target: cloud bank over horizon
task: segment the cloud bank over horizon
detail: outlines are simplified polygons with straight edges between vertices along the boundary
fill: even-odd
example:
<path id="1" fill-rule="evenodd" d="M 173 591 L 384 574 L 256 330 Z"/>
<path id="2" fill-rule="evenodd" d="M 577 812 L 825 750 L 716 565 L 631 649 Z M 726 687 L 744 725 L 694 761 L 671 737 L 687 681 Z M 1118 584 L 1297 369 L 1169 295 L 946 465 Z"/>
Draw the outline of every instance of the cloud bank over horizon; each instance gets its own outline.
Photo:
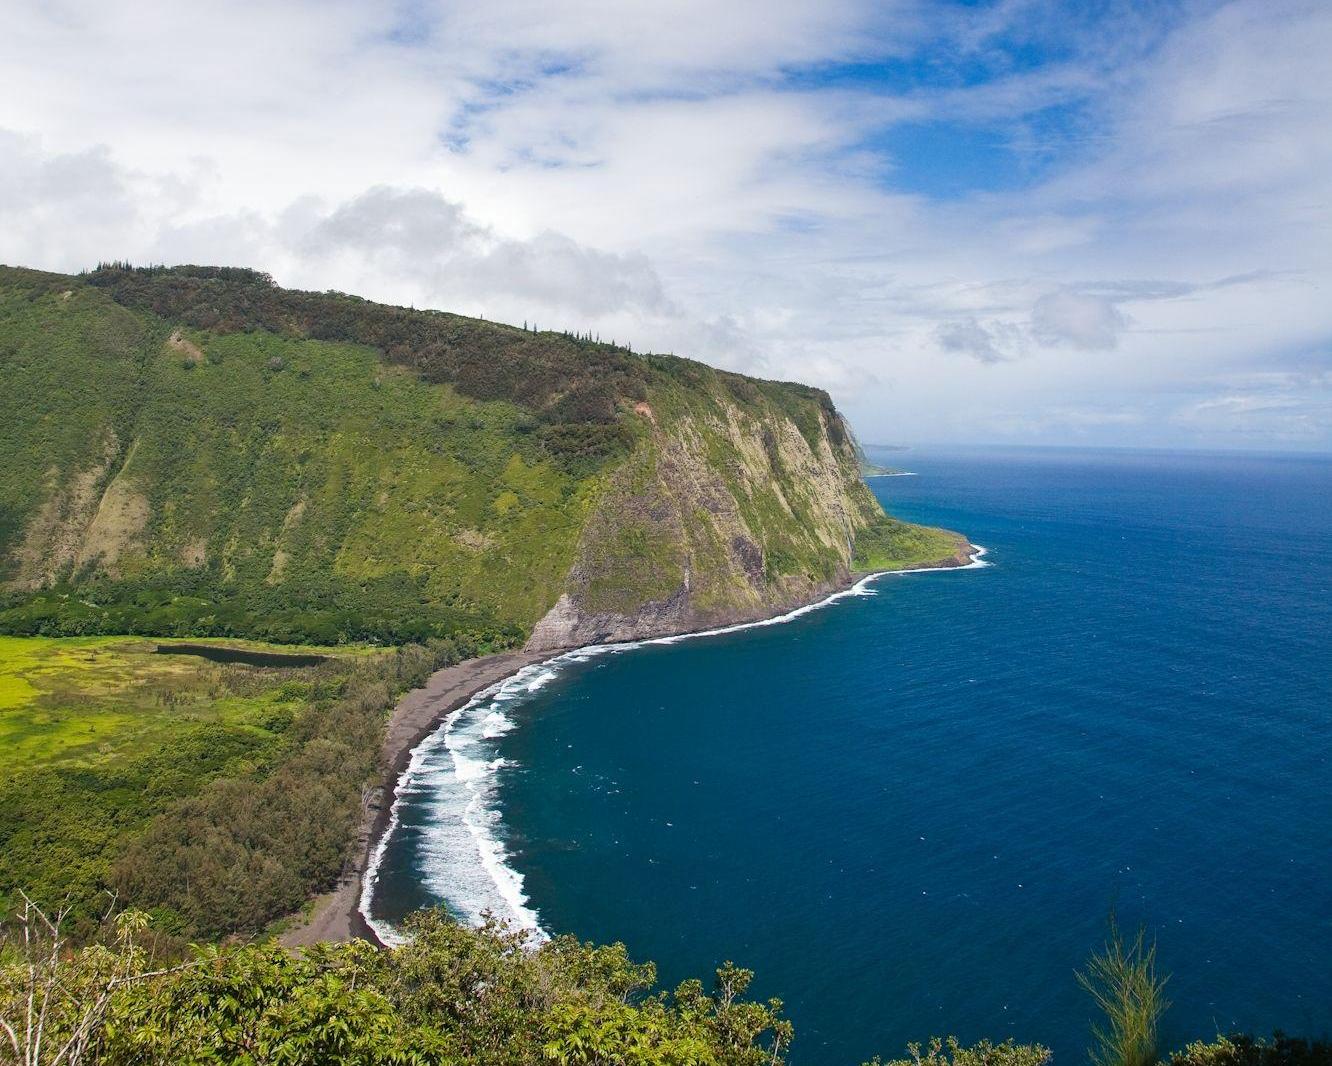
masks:
<path id="1" fill-rule="evenodd" d="M 484 5 L 428 2 L 38 3 L 17 0 L 0 43 L 0 262 L 76 271 L 104 259 L 241 264 L 270 271 L 281 283 L 614 337 L 762 376 L 798 379 L 830 389 L 865 441 L 1046 443 L 1332 450 L 1332 120 L 1332 6 L 1306 0 L 1086 4 L 1055 0 L 673 3 L 495 0 Z"/>

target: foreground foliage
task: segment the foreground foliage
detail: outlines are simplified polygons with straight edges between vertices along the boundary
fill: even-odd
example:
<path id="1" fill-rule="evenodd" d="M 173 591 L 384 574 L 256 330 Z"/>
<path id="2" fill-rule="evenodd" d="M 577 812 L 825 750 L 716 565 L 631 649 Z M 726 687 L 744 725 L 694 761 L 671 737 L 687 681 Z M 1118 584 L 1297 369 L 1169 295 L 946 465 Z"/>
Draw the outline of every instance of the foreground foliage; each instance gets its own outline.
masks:
<path id="1" fill-rule="evenodd" d="M 562 936 L 542 943 L 493 921 L 477 930 L 456 924 L 443 910 L 421 911 L 408 922 L 409 943 L 384 951 L 364 942 L 319 944 L 298 955 L 270 942 L 202 947 L 159 960 L 143 912 L 126 911 L 107 919 L 96 942 L 74 951 L 63 941 L 63 913 L 51 918 L 25 898 L 0 933 L 0 1061 L 35 1066 L 201 1066 L 205 1063 L 384 1066 L 525 1066 L 542 1062 L 568 1066 L 782 1066 L 794 1035 L 779 1000 L 755 1001 L 745 996 L 753 974 L 728 963 L 718 970 L 710 990 L 690 979 L 668 993 L 657 988 L 654 965 L 632 961 L 623 945 L 598 946 Z M 1277 1035 L 1269 1042 L 1236 1035 L 1192 1044 L 1169 1058 L 1169 1066 L 1332 1066 L 1332 1044 Z M 1048 1066 L 1052 1053 L 1042 1045 L 983 1041 L 967 1047 L 952 1037 L 909 1046 L 906 1057 L 865 1066 Z M 1135 940 L 1126 948 L 1128 959 L 1144 959 L 1150 951 Z M 1111 1062 L 1103 1044 L 1092 1059 Z M 1114 1015 L 1113 999 L 1097 999 Z"/>
<path id="2" fill-rule="evenodd" d="M 1156 970 L 1156 944 L 1147 942 L 1145 929 L 1140 928 L 1131 941 L 1126 941 L 1112 913 L 1106 945 L 1091 956 L 1084 970 L 1077 975 L 1079 982 L 1092 998 L 1104 1022 L 1092 1027 L 1093 1045 L 1089 1055 L 1094 1066 L 1154 1066 L 1160 1060 L 1159 1023 L 1169 1005 L 1163 993 L 1168 977 L 1158 977 Z"/>
<path id="3" fill-rule="evenodd" d="M 1052 1058 L 1050 1050 L 1040 1045 L 1017 1044 L 1011 1040 L 996 1045 L 985 1039 L 972 1046 L 962 1046 L 955 1036 L 945 1039 L 933 1038 L 926 1047 L 914 1043 L 908 1046 L 908 1057 L 883 1063 L 878 1057 L 866 1066 L 1044 1066 Z"/>
<path id="4" fill-rule="evenodd" d="M 1169 1057 L 1170 1066 L 1326 1066 L 1332 1062 L 1332 1041 L 1292 1037 L 1277 1031 L 1271 1040 L 1257 1040 L 1250 1036 L 1241 1034 L 1219 1037 L 1210 1042 L 1200 1041 L 1192 1043 Z"/>
<path id="5" fill-rule="evenodd" d="M 668 994 L 655 990 L 655 967 L 631 961 L 622 945 L 599 947 L 562 937 L 538 946 L 495 924 L 476 931 L 457 925 L 441 912 L 425 912 L 413 919 L 411 944 L 383 952 L 363 942 L 318 946 L 296 956 L 270 943 L 226 949 L 198 949 L 187 962 L 158 966 L 141 944 L 143 915 L 122 914 L 107 943 L 71 953 L 60 950 L 58 925 L 30 910 L 14 927 L 0 960 L 0 1027 L 14 1061 L 36 1066 L 240 1063 L 326 1064 L 474 1064 L 524 1066 L 542 1061 L 560 1064 L 631 1063 L 656 1066 L 777 1066 L 793 1034 L 777 1000 L 759 1003 L 744 997 L 752 974 L 729 964 L 719 969 L 711 992 L 692 979 Z"/>
<path id="6" fill-rule="evenodd" d="M 1217 1037 L 1210 1041 L 1196 1041 L 1169 1056 L 1169 1066 L 1332 1066 L 1332 1041 L 1290 1037 L 1279 1032 L 1269 1040 L 1238 1034 Z M 972 1046 L 962 1046 L 955 1037 L 944 1039 L 934 1038 L 924 1049 L 918 1044 L 909 1045 L 907 1057 L 886 1062 L 878 1058 L 865 1066 L 1046 1066 L 1053 1058 L 1049 1049 L 1037 1044 L 1017 1044 L 1010 1040 L 997 1045 L 985 1039 Z M 1093 1061 L 1099 1061 L 1097 1052 L 1093 1051 Z"/>

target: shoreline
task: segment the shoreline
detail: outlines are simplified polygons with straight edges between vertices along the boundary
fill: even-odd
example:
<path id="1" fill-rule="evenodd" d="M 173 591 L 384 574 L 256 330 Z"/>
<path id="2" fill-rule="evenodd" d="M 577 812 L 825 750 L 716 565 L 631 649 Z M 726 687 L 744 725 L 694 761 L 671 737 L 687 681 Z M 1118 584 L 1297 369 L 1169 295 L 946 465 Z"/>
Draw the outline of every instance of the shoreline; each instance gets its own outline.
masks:
<path id="1" fill-rule="evenodd" d="M 854 572 L 834 591 L 808 603 L 778 609 L 755 619 L 708 628 L 570 648 L 531 650 L 525 648 L 469 659 L 434 672 L 423 687 L 409 691 L 396 703 L 386 727 L 382 750 L 386 773 L 365 806 L 351 860 L 335 889 L 316 899 L 310 913 L 278 937 L 283 947 L 304 948 L 318 942 L 363 939 L 382 947 L 388 946 L 366 919 L 362 909 L 366 876 L 377 859 L 376 853 L 391 825 L 398 784 L 410 765 L 415 750 L 454 713 L 488 690 L 501 684 L 528 666 L 553 661 L 585 647 L 610 649 L 652 643 L 668 643 L 785 622 L 850 595 L 861 595 L 872 580 L 885 575 L 984 567 L 985 548 L 965 541 L 950 558 L 886 571 Z"/>
<path id="2" fill-rule="evenodd" d="M 389 717 L 382 749 L 386 772 L 366 804 L 350 862 L 334 890 L 317 898 L 310 915 L 280 935 L 280 942 L 287 947 L 306 947 L 318 942 L 362 939 L 384 946 L 359 910 L 364 877 L 376 845 L 388 827 L 397 783 L 409 765 L 413 750 L 439 727 L 445 718 L 485 689 L 506 679 L 526 666 L 550 657 L 548 653 L 518 649 L 465 660 L 434 672 L 422 687 L 402 695 Z"/>

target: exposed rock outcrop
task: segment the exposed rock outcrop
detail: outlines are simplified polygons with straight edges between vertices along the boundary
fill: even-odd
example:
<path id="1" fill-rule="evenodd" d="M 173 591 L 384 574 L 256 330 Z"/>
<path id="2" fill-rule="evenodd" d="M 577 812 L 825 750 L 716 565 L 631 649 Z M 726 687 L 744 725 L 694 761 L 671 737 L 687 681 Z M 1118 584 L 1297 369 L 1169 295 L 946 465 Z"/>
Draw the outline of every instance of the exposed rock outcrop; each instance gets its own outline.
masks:
<path id="1" fill-rule="evenodd" d="M 820 411 L 817 432 L 806 434 L 774 408 L 752 405 L 744 410 L 719 394 L 711 405 L 654 403 L 657 414 L 652 433 L 613 478 L 586 525 L 562 596 L 534 628 L 527 647 L 537 650 L 663 635 L 758 619 L 818 598 L 844 585 L 851 575 L 854 537 L 883 514 L 859 477 L 855 446 L 830 404 Z"/>

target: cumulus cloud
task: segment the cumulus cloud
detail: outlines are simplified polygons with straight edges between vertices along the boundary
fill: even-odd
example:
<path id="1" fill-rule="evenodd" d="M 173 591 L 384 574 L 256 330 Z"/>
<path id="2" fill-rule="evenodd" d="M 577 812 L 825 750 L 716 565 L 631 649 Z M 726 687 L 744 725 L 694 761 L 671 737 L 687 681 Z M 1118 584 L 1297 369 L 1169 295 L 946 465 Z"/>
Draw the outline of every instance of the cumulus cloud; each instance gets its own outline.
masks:
<path id="1" fill-rule="evenodd" d="M 360 290 L 369 288 L 392 298 L 448 307 L 504 309 L 520 316 L 555 315 L 562 325 L 615 314 L 677 315 L 652 264 L 642 255 L 611 253 L 584 245 L 550 229 L 522 239 L 503 236 L 472 218 L 462 205 L 432 190 L 376 187 L 333 207 L 307 196 L 270 216 L 250 209 L 190 220 L 184 211 L 190 198 L 178 198 L 172 211 L 163 192 L 184 183 L 172 174 L 150 181 L 116 164 L 104 146 L 73 154 L 44 154 L 36 140 L 0 130 L 0 220 L 11 261 L 76 270 L 106 259 L 123 257 L 145 261 L 212 261 L 262 266 L 290 283 Z"/>
<path id="2" fill-rule="evenodd" d="M 1009 324 L 998 322 L 982 323 L 972 316 L 963 319 L 942 324 L 937 331 L 938 342 L 945 351 L 965 354 L 984 364 L 996 364 L 1016 357 L 1021 353 L 1022 339 L 1020 330 Z"/>
<path id="3" fill-rule="evenodd" d="M 565 235 L 545 229 L 527 240 L 503 237 L 469 217 L 462 205 L 429 190 L 376 187 L 320 216 L 303 205 L 288 212 L 283 230 L 293 250 L 311 260 L 345 259 L 365 265 L 384 275 L 423 284 L 437 301 L 531 301 L 540 311 L 599 316 L 621 311 L 661 313 L 670 309 L 659 277 L 644 256 L 615 254 L 582 245 Z"/>
<path id="4" fill-rule="evenodd" d="M 75 270 L 105 258 L 243 263 L 267 269 L 286 284 L 600 332 L 647 347 L 830 387 L 868 439 L 1084 439 L 1149 443 L 1256 442 L 1265 424 L 1301 446 L 1332 446 L 1323 383 L 1262 375 L 1325 365 L 1332 331 L 1332 216 L 1332 88 L 1323 69 L 1332 44 L 1332 8 L 1312 0 L 1225 0 L 1199 5 L 1141 5 L 1089 28 L 1051 0 L 967 6 L 860 0 L 741 0 L 735 4 L 506 0 L 375 5 L 346 0 L 180 4 L 17 0 L 0 35 L 0 260 Z M 907 179 L 917 161 L 893 132 L 935 124 L 961 153 L 970 130 L 1006 147 L 1021 178 L 948 195 Z M 889 57 L 895 71 L 943 69 L 905 89 L 862 76 Z M 1014 42 L 1052 57 L 1036 66 L 1005 62 Z M 961 369 L 983 374 L 984 389 L 959 387 Z M 991 157 L 955 166 L 986 176 Z"/>
<path id="5" fill-rule="evenodd" d="M 1127 319 L 1113 301 L 1103 296 L 1075 292 L 1068 290 L 1059 290 L 1043 296 L 1034 303 L 1031 318 L 1031 330 L 1038 341 L 1051 346 L 1066 345 L 1081 350 L 1089 351 L 1113 349 L 1117 346 L 1120 334 L 1127 325 Z"/>
<path id="6" fill-rule="evenodd" d="M 44 153 L 39 138 L 0 129 L 0 233 L 5 235 L 1 259 L 49 264 L 80 253 L 74 249 L 107 242 L 101 258 L 112 258 L 123 235 L 138 220 L 138 196 L 128 175 L 115 164 L 106 146 L 95 146 L 71 153 Z"/>
<path id="7" fill-rule="evenodd" d="M 427 261 L 436 256 L 453 254 L 460 249 L 473 247 L 486 237 L 486 229 L 467 218 L 462 206 L 424 189 L 404 190 L 378 187 L 313 219 L 298 217 L 309 212 L 298 208 L 289 216 L 294 223 L 293 243 L 309 254 L 334 254 L 346 252 L 388 256 L 407 261 Z"/>

